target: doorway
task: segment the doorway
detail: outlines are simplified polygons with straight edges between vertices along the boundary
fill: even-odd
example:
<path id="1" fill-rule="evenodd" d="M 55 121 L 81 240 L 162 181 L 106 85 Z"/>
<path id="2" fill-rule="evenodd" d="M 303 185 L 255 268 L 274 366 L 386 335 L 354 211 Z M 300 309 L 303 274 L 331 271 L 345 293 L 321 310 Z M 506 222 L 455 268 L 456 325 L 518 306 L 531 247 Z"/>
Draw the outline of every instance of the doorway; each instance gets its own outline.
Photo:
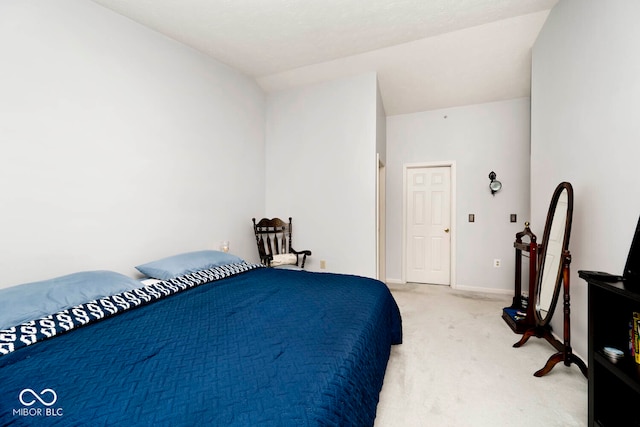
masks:
<path id="1" fill-rule="evenodd" d="M 403 282 L 409 282 L 448 285 L 454 283 L 455 249 L 455 166 L 453 162 L 404 165 L 404 169 L 403 262 Z"/>

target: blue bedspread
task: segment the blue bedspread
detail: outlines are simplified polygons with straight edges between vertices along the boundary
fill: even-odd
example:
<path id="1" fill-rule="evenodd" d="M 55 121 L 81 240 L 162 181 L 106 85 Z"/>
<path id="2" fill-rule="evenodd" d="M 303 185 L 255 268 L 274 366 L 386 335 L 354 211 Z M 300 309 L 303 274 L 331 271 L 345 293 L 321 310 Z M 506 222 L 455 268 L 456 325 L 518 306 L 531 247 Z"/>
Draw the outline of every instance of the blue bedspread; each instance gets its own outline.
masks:
<path id="1" fill-rule="evenodd" d="M 385 285 L 375 280 L 353 276 L 259 268 L 185 291 L 15 351 L 0 358 L 0 425 L 68 425 L 305 426 L 372 426 L 391 345 L 402 341 L 401 320 L 397 306 Z"/>

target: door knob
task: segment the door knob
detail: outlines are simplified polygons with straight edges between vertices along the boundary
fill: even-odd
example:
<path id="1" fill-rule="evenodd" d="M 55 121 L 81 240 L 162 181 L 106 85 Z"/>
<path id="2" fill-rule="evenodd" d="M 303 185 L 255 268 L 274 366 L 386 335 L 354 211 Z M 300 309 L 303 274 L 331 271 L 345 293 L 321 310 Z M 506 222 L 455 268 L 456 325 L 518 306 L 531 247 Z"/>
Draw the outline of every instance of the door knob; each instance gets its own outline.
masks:
<path id="1" fill-rule="evenodd" d="M 448 228 L 447 227 L 444 231 L 446 232 L 444 233 L 449 233 L 450 229 Z"/>

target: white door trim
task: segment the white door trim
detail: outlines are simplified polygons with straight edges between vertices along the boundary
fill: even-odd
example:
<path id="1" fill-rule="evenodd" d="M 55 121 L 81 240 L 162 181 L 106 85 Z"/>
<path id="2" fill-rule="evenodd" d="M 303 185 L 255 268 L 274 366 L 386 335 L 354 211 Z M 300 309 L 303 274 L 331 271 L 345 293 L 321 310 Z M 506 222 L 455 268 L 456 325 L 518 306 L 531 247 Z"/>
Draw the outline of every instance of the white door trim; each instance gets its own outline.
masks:
<path id="1" fill-rule="evenodd" d="M 402 283 L 406 283 L 406 262 L 407 216 L 407 201 L 406 197 L 407 189 L 407 169 L 416 168 L 445 167 L 449 167 L 451 172 L 451 235 L 450 284 L 451 288 L 456 289 L 456 237 L 457 233 L 456 220 L 456 161 L 441 161 L 439 162 L 432 162 L 410 163 L 403 164 L 403 185 L 402 240 L 402 268 L 401 277 Z"/>
<path id="2" fill-rule="evenodd" d="M 384 163 L 381 161 L 379 152 L 376 156 L 376 167 L 377 171 L 376 176 L 376 278 L 381 281 L 386 282 L 386 171 Z"/>

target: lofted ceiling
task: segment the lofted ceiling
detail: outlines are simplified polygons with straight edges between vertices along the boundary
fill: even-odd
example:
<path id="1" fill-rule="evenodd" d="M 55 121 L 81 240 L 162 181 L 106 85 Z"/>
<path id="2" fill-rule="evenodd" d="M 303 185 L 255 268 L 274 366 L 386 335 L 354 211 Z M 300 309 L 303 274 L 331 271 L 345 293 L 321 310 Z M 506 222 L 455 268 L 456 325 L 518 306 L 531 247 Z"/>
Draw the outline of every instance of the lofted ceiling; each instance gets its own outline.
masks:
<path id="1" fill-rule="evenodd" d="M 377 72 L 383 101 L 387 114 L 392 115 L 515 98 L 530 95 L 531 48 L 550 10 L 559 0 L 93 0 L 93 1 L 210 56 L 254 78 L 265 91 L 271 92 L 330 79 L 373 71 Z"/>

